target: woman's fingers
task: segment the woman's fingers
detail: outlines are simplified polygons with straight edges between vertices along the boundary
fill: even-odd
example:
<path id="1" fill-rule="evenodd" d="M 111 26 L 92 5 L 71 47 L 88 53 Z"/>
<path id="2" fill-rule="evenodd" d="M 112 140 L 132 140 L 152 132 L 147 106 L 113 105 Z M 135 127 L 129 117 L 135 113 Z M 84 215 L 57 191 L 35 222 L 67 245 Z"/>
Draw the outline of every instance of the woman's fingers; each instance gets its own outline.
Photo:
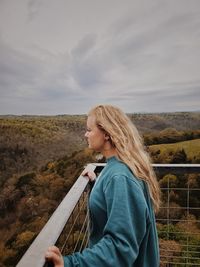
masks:
<path id="1" fill-rule="evenodd" d="M 94 181 L 96 177 L 96 174 L 92 171 L 90 171 L 84 170 L 81 175 L 83 176 L 87 176 L 88 177 L 90 181 Z"/>
<path id="2" fill-rule="evenodd" d="M 58 247 L 54 246 L 50 246 L 52 247 L 49 247 L 47 251 L 56 253 L 57 255 L 61 256 L 61 253 Z"/>
<path id="3" fill-rule="evenodd" d="M 60 251 L 56 246 L 52 246 L 51 248 L 50 246 L 45 254 L 45 256 L 46 260 L 51 261 L 54 263 L 54 267 L 64 267 L 64 263 L 63 258 Z"/>

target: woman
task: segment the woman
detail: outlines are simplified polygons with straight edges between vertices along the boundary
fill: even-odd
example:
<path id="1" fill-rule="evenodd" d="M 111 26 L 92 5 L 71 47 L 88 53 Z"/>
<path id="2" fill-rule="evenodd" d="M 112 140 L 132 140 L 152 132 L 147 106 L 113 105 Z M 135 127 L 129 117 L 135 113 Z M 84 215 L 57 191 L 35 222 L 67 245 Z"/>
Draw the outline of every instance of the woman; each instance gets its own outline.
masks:
<path id="1" fill-rule="evenodd" d="M 106 158 L 107 164 L 96 181 L 90 195 L 89 204 L 91 224 L 90 243 L 89 248 L 84 249 L 81 253 L 78 252 L 68 256 L 62 257 L 59 249 L 54 246 L 49 248 L 46 254 L 46 259 L 54 262 L 55 267 L 74 266 L 90 267 L 94 266 L 101 267 L 113 266 L 118 267 L 159 267 L 159 254 L 157 233 L 156 229 L 154 211 L 158 211 L 160 200 L 160 190 L 148 156 L 144 149 L 140 135 L 128 117 L 119 108 L 108 105 L 100 105 L 95 107 L 89 112 L 87 120 L 87 130 L 85 136 L 88 142 L 89 148 L 99 152 Z M 86 173 L 91 181 L 93 178 L 93 173 Z"/>

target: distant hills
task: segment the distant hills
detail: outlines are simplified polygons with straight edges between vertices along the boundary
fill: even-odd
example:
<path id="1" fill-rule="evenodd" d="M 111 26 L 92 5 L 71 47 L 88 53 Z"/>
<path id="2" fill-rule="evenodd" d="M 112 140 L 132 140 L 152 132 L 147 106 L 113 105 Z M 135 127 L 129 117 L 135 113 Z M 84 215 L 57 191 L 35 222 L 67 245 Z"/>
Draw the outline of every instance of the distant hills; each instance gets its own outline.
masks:
<path id="1" fill-rule="evenodd" d="M 85 131 L 86 115 L 63 115 L 61 116 L 0 116 L 0 234 L 1 238 L 0 243 L 0 266 L 5 267 L 14 267 L 23 254 L 49 217 L 74 183 L 86 163 L 97 161 L 95 153 L 88 149 L 84 136 Z M 191 162 L 196 163 L 200 163 L 200 112 L 188 113 L 181 113 L 143 114 L 128 114 L 144 137 L 144 141 L 154 162 L 181 163 Z"/>
<path id="2" fill-rule="evenodd" d="M 166 128 L 173 128 L 179 131 L 197 130 L 200 129 L 200 112 L 177 112 L 173 113 L 162 113 L 154 114 L 156 113 L 142 114 L 134 114 L 130 115 L 135 124 L 142 133 L 151 132 L 158 132 L 165 129 Z"/>
<path id="3" fill-rule="evenodd" d="M 49 161 L 54 160 L 66 155 L 70 156 L 73 152 L 81 149 L 86 146 L 84 138 L 85 124 L 85 118 L 77 116 L 58 116 L 54 117 L 26 116 L 1 116 L 0 121 L 0 180 L 2 180 L 1 176 L 8 177 L 14 173 L 20 174 L 32 170 L 37 170 L 42 166 Z"/>
<path id="4" fill-rule="evenodd" d="M 87 146 L 84 136 L 85 131 L 86 115 L 70 115 L 48 116 L 15 116 L 9 115 L 7 116 L 0 116 L 0 183 L 5 179 L 14 174 L 22 174 L 28 171 L 37 170 L 49 161 L 58 159 L 66 155 L 70 156 L 73 152 L 81 150 Z M 200 127 L 200 112 L 181 112 L 178 113 L 144 114 L 128 114 L 137 127 L 140 133 L 144 135 L 146 144 L 149 145 L 160 143 L 168 143 L 198 138 Z M 170 136 L 176 137 L 165 141 L 161 136 Z M 183 136 L 187 134 L 189 137 Z M 179 136 L 179 139 L 175 136 Z"/>

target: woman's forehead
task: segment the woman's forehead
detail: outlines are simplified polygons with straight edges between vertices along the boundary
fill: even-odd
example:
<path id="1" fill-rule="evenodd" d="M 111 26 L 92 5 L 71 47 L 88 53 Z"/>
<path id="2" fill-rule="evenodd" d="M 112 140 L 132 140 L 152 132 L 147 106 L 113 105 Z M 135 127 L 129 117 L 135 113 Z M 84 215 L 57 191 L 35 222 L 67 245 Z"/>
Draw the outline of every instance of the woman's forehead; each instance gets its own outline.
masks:
<path id="1" fill-rule="evenodd" d="M 94 115 L 89 115 L 87 118 L 87 125 L 96 126 L 96 119 Z"/>

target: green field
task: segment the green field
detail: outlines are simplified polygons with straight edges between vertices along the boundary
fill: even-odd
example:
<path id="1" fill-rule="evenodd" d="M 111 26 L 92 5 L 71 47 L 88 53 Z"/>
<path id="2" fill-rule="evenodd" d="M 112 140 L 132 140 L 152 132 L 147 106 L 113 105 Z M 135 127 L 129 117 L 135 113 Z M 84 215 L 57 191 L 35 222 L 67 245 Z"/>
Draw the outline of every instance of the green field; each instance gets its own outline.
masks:
<path id="1" fill-rule="evenodd" d="M 174 153 L 179 150 L 179 151 L 183 149 L 187 155 L 187 157 L 189 160 L 193 160 L 195 158 L 199 158 L 200 156 L 200 139 L 194 139 L 196 140 L 191 140 L 187 141 L 179 142 L 171 144 L 165 144 L 153 145 L 149 147 L 150 152 L 154 154 L 158 151 L 160 151 L 160 153 L 158 154 L 162 155 L 162 158 L 166 157 L 171 154 L 169 153 Z"/>

